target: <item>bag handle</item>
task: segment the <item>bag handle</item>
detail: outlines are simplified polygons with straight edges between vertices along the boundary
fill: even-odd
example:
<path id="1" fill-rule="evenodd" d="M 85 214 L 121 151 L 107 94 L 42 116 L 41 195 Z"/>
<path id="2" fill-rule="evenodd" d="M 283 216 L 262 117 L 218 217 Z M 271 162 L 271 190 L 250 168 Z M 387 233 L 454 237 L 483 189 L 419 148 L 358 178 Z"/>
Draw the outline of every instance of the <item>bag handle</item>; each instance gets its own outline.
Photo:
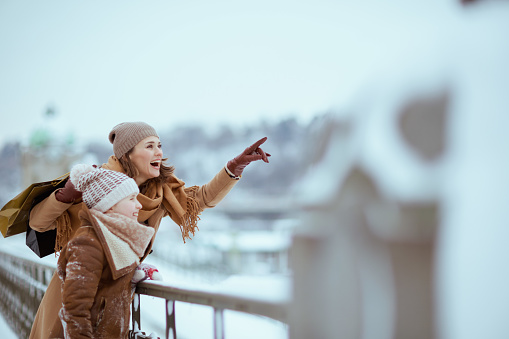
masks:
<path id="1" fill-rule="evenodd" d="M 54 179 L 52 183 L 53 186 L 57 186 L 65 180 L 70 176 L 70 172 L 67 173 L 62 175 Z M 62 180 L 57 180 L 60 179 Z"/>

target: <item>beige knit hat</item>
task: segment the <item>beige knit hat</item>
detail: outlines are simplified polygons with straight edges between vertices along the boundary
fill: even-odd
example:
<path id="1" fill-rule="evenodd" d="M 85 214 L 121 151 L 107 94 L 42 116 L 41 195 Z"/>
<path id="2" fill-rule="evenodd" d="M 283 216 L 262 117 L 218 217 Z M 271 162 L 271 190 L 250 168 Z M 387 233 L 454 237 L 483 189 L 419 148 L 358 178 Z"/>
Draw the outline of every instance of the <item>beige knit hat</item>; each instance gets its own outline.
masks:
<path id="1" fill-rule="evenodd" d="M 82 198 L 88 208 L 97 210 L 104 213 L 121 200 L 133 194 L 139 194 L 139 189 L 136 183 L 133 179 L 122 173 L 100 168 L 94 168 L 93 166 L 84 164 L 77 164 L 71 170 L 70 175 L 70 179 L 77 190 L 83 192 Z"/>
<path id="2" fill-rule="evenodd" d="M 130 150 L 135 146 L 142 140 L 150 136 L 158 136 L 154 128 L 147 124 L 143 122 L 125 122 L 117 125 L 112 129 L 109 135 L 109 141 L 113 144 L 113 148 L 115 156 L 119 159 Z"/>

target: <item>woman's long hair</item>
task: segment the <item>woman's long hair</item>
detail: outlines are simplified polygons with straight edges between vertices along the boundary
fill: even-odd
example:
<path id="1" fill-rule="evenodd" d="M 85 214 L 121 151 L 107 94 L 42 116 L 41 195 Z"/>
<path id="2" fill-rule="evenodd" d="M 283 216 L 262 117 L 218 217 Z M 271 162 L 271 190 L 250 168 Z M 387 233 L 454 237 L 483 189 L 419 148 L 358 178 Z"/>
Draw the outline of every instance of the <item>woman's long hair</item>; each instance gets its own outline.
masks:
<path id="1" fill-rule="evenodd" d="M 151 183 L 161 184 L 167 181 L 173 174 L 174 170 L 174 166 L 169 166 L 165 164 L 168 158 L 164 158 L 161 162 L 160 174 L 157 178 L 152 178 L 143 183 L 139 188 L 142 194 L 146 192 L 146 190 Z M 123 168 L 128 176 L 134 178 L 140 173 L 136 167 L 132 162 L 129 155 L 133 152 L 134 148 L 132 148 L 119 159 L 118 159 Z"/>

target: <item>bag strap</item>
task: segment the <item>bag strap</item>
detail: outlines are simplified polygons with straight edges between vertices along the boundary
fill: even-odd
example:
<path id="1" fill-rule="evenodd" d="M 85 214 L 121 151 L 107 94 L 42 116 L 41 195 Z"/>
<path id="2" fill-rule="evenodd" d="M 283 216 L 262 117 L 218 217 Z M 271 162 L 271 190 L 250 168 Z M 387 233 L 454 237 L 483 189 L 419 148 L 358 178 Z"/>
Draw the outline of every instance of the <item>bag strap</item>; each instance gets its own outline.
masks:
<path id="1" fill-rule="evenodd" d="M 70 172 L 67 173 L 62 175 L 54 179 L 52 183 L 53 186 L 57 186 L 69 177 L 70 177 Z M 59 180 L 60 179 L 62 180 Z"/>

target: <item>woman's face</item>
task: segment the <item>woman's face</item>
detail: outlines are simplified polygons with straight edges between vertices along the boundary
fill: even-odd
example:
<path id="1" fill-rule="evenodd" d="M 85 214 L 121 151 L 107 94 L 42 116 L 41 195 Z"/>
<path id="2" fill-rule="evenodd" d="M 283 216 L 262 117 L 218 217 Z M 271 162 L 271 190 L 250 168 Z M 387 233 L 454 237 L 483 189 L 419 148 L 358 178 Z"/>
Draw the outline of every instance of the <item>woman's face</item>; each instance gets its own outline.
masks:
<path id="1" fill-rule="evenodd" d="M 149 179 L 157 177 L 160 175 L 160 170 L 163 154 L 159 138 L 155 136 L 151 136 L 144 139 L 138 143 L 130 154 L 129 157 L 139 173 L 134 179 L 139 186 Z"/>
<path id="2" fill-rule="evenodd" d="M 132 194 L 127 197 L 121 200 L 107 211 L 106 213 L 112 213 L 112 212 L 121 214 L 135 220 L 139 219 L 138 218 L 139 211 L 143 206 L 138 202 L 137 197 L 138 194 Z"/>

